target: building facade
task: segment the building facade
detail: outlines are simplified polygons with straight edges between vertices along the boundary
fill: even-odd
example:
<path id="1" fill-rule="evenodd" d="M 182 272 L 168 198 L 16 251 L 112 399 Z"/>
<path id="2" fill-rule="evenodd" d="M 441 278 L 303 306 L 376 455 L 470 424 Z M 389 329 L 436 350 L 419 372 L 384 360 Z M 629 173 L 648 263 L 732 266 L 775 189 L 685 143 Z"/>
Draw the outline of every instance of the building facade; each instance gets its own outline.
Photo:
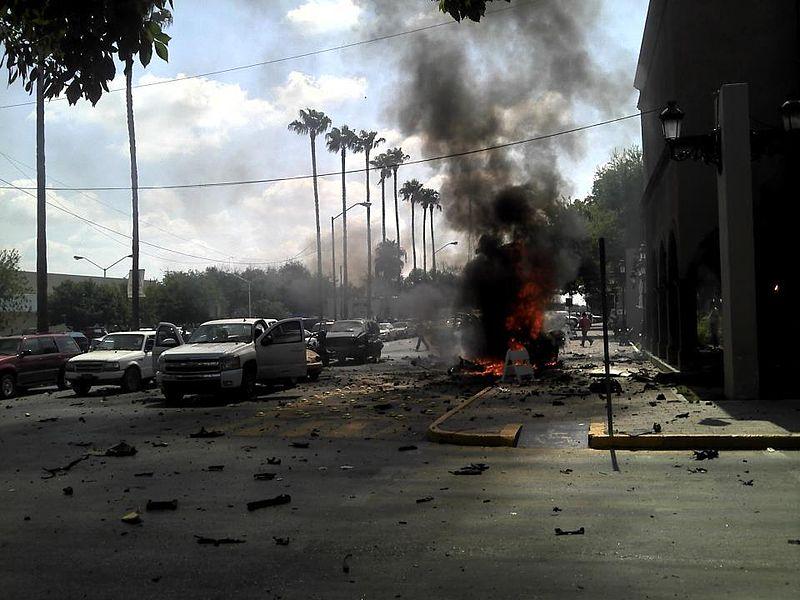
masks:
<path id="1" fill-rule="evenodd" d="M 635 84 L 640 93 L 645 179 L 642 207 L 645 243 L 644 344 L 649 351 L 681 370 L 714 369 L 724 355 L 745 319 L 734 319 L 726 339 L 720 323 L 733 301 L 752 305 L 756 333 L 747 336 L 758 378 L 758 396 L 785 395 L 792 367 L 793 342 L 800 333 L 796 312 L 800 307 L 798 270 L 793 251 L 800 214 L 800 166 L 796 145 L 785 146 L 773 155 L 754 156 L 751 165 L 753 240 L 741 239 L 731 243 L 753 244 L 755 280 L 752 292 L 742 285 L 746 298 L 736 297 L 737 291 L 722 293 L 725 276 L 736 276 L 736 263 L 721 271 L 720 228 L 721 218 L 720 175 L 714 165 L 692 160 L 672 161 L 658 113 L 674 99 L 684 112 L 683 135 L 711 133 L 719 126 L 718 91 L 728 84 L 742 84 L 749 100 L 749 128 L 755 132 L 782 129 L 780 108 L 787 99 L 800 97 L 800 2 L 796 0 L 650 0 Z M 730 232 L 724 224 L 723 242 Z"/>

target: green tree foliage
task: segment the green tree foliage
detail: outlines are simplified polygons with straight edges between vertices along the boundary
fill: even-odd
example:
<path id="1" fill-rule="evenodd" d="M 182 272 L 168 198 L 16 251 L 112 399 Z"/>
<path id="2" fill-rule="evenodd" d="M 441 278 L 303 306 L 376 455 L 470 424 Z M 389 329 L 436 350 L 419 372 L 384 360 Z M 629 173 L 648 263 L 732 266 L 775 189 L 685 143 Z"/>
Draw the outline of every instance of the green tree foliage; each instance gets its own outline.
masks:
<path id="1" fill-rule="evenodd" d="M 6 326 L 7 313 L 25 310 L 24 294 L 28 292 L 26 283 L 19 269 L 20 257 L 18 251 L 11 249 L 1 249 L 0 254 L 0 327 Z"/>
<path id="2" fill-rule="evenodd" d="M 9 84 L 19 78 L 28 92 L 33 91 L 33 83 L 41 79 L 44 85 L 44 98 L 53 98 L 65 90 L 68 101 L 73 104 L 82 96 L 95 105 L 117 72 L 113 56 L 119 51 L 121 60 L 139 51 L 141 62 L 146 65 L 153 50 L 165 59 L 169 37 L 161 31 L 158 17 L 171 0 L 84 0 L 76 1 L 54 0 L 0 0 L 0 41 L 3 45 L 4 53 L 0 64 L 7 67 Z M 147 21 L 146 30 L 142 31 L 143 21 Z"/>
<path id="3" fill-rule="evenodd" d="M 54 288 L 49 299 L 50 309 L 49 313 L 51 325 L 64 323 L 76 330 L 96 325 L 100 325 L 110 328 L 125 328 L 129 315 L 125 286 L 119 284 L 111 285 L 98 284 L 92 281 L 77 282 L 71 281 L 65 281 Z"/>
<path id="4" fill-rule="evenodd" d="M 613 152 L 610 161 L 598 168 L 595 174 L 591 195 L 582 200 L 574 199 L 567 209 L 584 219 L 588 235 L 580 242 L 579 252 L 581 260 L 577 279 L 569 285 L 567 290 L 584 294 L 589 302 L 598 294 L 600 285 L 599 272 L 598 241 L 602 236 L 606 241 L 607 264 L 610 271 L 624 258 L 626 249 L 637 247 L 641 239 L 641 222 L 640 205 L 643 188 L 642 152 L 637 146 Z"/>
<path id="5" fill-rule="evenodd" d="M 478 22 L 485 14 L 487 5 L 495 0 L 430 0 L 434 2 L 438 2 L 439 10 L 451 16 L 457 21 L 467 18 L 473 21 Z M 509 3 L 512 0 L 504 0 Z"/>
<path id="6" fill-rule="evenodd" d="M 392 240 L 388 240 L 378 244 L 376 248 L 374 262 L 376 278 L 387 283 L 397 281 L 400 277 L 401 273 L 405 263 L 406 254 L 404 250 L 400 248 L 396 242 Z"/>

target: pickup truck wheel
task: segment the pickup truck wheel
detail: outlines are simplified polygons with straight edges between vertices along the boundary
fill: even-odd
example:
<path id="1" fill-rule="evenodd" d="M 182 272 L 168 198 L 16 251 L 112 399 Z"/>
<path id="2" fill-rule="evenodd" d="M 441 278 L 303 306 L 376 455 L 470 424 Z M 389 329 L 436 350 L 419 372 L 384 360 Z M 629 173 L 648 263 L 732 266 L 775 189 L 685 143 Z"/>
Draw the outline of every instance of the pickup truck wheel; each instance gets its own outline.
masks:
<path id="1" fill-rule="evenodd" d="M 140 372 L 136 367 L 132 366 L 125 371 L 122 381 L 122 390 L 126 393 L 140 391 L 142 382 Z"/>
<path id="2" fill-rule="evenodd" d="M 312 371 L 308 372 L 307 379 L 312 382 L 316 382 L 319 379 L 321 371 L 319 370 L 314 370 L 316 371 Z"/>
<path id="3" fill-rule="evenodd" d="M 0 379 L 0 395 L 3 399 L 7 399 L 11 398 L 15 395 L 16 391 L 16 382 L 15 378 L 13 374 L 4 374 Z"/>
<path id="4" fill-rule="evenodd" d="M 180 402 L 184 397 L 184 393 L 180 389 L 168 386 L 164 385 L 166 386 L 162 386 L 162 392 L 168 404 L 176 404 Z"/>
<path id="5" fill-rule="evenodd" d="M 85 381 L 77 380 L 71 383 L 72 387 L 74 391 L 77 396 L 84 396 L 88 394 L 91 388 L 91 383 Z"/>
<path id="6" fill-rule="evenodd" d="M 244 400 L 250 400 L 254 398 L 256 394 L 256 376 L 254 370 L 252 369 L 245 368 L 242 377 L 241 387 L 238 391 L 238 395 Z"/>

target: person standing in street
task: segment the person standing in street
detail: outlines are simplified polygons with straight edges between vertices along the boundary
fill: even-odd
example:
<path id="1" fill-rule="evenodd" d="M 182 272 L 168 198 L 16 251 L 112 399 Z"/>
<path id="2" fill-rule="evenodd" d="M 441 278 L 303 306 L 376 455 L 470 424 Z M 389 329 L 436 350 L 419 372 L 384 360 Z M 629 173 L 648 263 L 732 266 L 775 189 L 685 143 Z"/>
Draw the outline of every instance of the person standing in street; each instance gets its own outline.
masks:
<path id="1" fill-rule="evenodd" d="M 416 345 L 416 351 L 418 352 L 420 349 L 420 345 L 424 343 L 426 351 L 430 349 L 428 342 L 426 338 L 427 328 L 427 323 L 419 323 L 416 330 L 418 339 Z"/>
<path id="2" fill-rule="evenodd" d="M 585 348 L 585 343 L 588 341 L 591 347 L 593 340 L 588 337 L 588 334 L 592 324 L 591 318 L 589 316 L 587 312 L 583 312 L 579 321 L 579 326 L 581 330 L 582 335 L 581 340 L 581 346 Z"/>

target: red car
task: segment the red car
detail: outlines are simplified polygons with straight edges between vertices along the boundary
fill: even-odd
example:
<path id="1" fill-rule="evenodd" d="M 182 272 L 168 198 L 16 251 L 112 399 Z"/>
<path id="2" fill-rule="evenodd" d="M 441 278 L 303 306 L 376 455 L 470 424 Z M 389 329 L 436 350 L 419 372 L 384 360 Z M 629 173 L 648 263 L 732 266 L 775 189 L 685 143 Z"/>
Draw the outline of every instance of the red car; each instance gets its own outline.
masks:
<path id="1" fill-rule="evenodd" d="M 56 385 L 61 389 L 67 388 L 64 373 L 64 367 L 68 359 L 82 352 L 72 337 L 62 334 L 38 334 L 0 338 L 0 397 L 4 399 L 11 398 L 20 390 L 32 387 Z"/>

